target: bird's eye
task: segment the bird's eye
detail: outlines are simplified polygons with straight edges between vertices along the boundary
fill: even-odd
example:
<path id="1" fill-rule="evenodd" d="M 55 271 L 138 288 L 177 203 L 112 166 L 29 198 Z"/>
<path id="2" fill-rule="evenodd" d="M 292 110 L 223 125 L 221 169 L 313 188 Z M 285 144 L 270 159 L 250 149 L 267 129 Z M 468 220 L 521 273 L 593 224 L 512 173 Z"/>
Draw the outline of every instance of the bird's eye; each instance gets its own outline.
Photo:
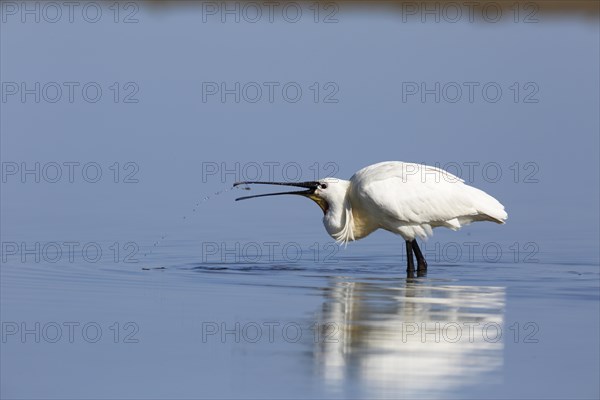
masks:
<path id="1" fill-rule="evenodd" d="M 323 189 L 326 189 L 328 185 L 325 183 L 323 183 L 319 186 Z"/>

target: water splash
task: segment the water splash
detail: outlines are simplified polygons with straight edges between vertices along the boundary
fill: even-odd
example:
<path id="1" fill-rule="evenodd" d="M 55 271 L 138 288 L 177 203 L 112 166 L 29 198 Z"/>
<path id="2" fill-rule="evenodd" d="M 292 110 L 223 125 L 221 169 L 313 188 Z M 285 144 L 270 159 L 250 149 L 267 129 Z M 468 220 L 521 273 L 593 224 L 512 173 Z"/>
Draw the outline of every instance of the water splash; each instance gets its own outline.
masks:
<path id="1" fill-rule="evenodd" d="M 247 186 L 238 186 L 236 187 L 227 187 L 211 194 L 203 197 L 195 202 L 191 209 L 191 212 L 181 217 L 182 221 L 186 222 L 190 220 L 200 206 L 215 197 L 223 194 L 232 190 L 252 190 Z M 162 235 L 155 241 L 149 251 L 144 252 L 141 260 L 139 261 L 144 261 L 147 257 L 151 257 L 156 249 L 163 243 L 163 241 L 170 236 L 166 233 Z"/>

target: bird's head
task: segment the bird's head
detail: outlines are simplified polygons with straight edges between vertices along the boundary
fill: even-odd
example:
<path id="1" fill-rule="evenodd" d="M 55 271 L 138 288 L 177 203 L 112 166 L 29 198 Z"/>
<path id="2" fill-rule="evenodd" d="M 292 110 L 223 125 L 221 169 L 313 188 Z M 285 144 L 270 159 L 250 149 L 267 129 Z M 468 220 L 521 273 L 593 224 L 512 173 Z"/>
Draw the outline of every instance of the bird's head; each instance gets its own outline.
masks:
<path id="1" fill-rule="evenodd" d="M 298 187 L 305 188 L 305 190 L 290 191 L 264 194 L 241 197 L 236 199 L 236 201 L 254 198 L 281 195 L 300 195 L 309 198 L 319 205 L 325 215 L 331 207 L 343 203 L 343 202 L 350 182 L 330 177 L 322 179 L 318 181 L 300 182 L 296 183 L 292 182 L 268 182 L 258 181 L 238 182 L 234 184 L 234 187 L 241 185 L 256 184 L 277 185 Z"/>

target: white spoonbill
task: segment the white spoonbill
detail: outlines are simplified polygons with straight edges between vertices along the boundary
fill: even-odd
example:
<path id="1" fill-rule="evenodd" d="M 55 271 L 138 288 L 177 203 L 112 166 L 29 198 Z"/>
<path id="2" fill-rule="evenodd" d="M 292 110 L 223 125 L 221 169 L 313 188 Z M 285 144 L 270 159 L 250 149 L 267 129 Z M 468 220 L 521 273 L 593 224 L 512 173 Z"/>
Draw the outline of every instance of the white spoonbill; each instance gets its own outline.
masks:
<path id="1" fill-rule="evenodd" d="M 493 197 L 478 189 L 465 184 L 463 180 L 442 169 L 421 164 L 390 161 L 367 166 L 355 173 L 349 181 L 335 178 L 327 178 L 317 181 L 295 183 L 289 182 L 271 182 L 251 181 L 234 183 L 234 186 L 252 184 L 282 185 L 306 188 L 308 190 L 263 194 L 238 198 L 236 201 L 259 197 L 289 194 L 305 196 L 316 202 L 324 212 L 323 223 L 328 233 L 338 242 L 345 243 L 363 238 L 378 229 L 383 229 L 402 236 L 406 242 L 407 262 L 407 272 L 414 271 L 413 251 L 417 261 L 417 270 L 423 273 L 427 268 L 427 264 L 415 238 L 425 239 L 432 234 L 432 228 L 445 227 L 455 230 L 474 221 L 488 221 L 503 224 L 507 218 L 504 206 Z"/>

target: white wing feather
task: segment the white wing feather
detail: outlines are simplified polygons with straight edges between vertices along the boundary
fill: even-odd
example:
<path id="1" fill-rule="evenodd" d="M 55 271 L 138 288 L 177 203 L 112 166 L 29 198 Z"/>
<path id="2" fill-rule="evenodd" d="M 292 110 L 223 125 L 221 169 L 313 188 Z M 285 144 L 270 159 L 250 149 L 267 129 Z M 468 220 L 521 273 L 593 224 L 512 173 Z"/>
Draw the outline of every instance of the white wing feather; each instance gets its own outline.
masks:
<path id="1" fill-rule="evenodd" d="M 351 178 L 350 194 L 354 213 L 368 212 L 373 218 L 373 213 L 377 214 L 381 227 L 409 238 L 416 236 L 426 237 L 430 235 L 432 227 L 445 226 L 455 230 L 473 221 L 486 220 L 503 223 L 507 216 L 503 206 L 493 197 L 480 190 L 465 184 L 463 180 L 441 169 L 421 164 L 398 162 L 383 162 L 361 169 Z"/>

